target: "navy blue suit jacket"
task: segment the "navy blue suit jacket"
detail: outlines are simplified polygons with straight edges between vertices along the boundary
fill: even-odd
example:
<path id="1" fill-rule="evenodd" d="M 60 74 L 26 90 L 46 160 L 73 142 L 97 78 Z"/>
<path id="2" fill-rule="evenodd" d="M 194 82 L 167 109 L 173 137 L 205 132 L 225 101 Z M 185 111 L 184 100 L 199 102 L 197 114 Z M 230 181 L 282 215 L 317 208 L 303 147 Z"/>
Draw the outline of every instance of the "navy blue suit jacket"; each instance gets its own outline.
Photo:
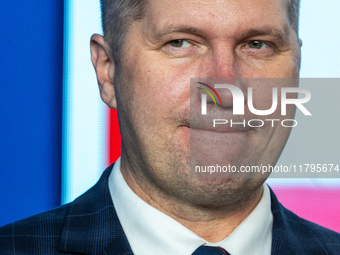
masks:
<path id="1" fill-rule="evenodd" d="M 110 194 L 108 186 L 108 178 L 113 166 L 109 166 L 103 174 L 97 184 L 73 202 L 44 213 L 10 224 L 0 228 L 0 255 L 7 255 L 12 254 L 23 255 L 82 254 L 117 255 L 128 255 L 133 253 L 117 216 Z M 273 226 L 272 254 L 278 255 L 309 254 L 321 255 L 326 254 L 340 254 L 340 234 L 334 232 L 298 217 L 280 204 L 271 190 L 271 204 L 274 221 Z"/>

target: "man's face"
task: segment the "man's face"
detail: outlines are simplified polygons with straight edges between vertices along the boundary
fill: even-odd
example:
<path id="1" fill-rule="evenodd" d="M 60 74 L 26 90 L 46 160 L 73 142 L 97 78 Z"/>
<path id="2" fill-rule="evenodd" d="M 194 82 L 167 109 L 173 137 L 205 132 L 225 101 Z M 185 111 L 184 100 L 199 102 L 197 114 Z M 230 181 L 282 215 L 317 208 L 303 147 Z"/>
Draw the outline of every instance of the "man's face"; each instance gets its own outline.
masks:
<path id="1" fill-rule="evenodd" d="M 114 80 L 123 146 L 122 159 L 127 159 L 125 164 L 141 187 L 146 190 L 154 189 L 179 200 L 201 205 L 218 206 L 234 202 L 249 194 L 263 183 L 264 179 L 190 179 L 190 132 L 200 132 L 201 137 L 217 136 L 223 143 L 210 148 L 224 154 L 231 165 L 245 161 L 247 165 L 258 165 L 265 162 L 274 166 L 289 136 L 289 129 L 280 126 L 276 128 L 252 130 L 244 132 L 227 132 L 216 134 L 210 131 L 190 129 L 190 78 L 210 77 L 227 78 L 271 78 L 298 77 L 300 61 L 300 49 L 298 39 L 288 20 L 286 0 L 167 0 L 149 0 L 149 8 L 144 19 L 132 24 L 127 34 L 119 68 L 116 69 Z M 270 108 L 272 99 L 268 93 L 261 93 L 260 87 L 253 104 Z M 292 118 L 294 114 L 293 110 L 285 119 Z"/>

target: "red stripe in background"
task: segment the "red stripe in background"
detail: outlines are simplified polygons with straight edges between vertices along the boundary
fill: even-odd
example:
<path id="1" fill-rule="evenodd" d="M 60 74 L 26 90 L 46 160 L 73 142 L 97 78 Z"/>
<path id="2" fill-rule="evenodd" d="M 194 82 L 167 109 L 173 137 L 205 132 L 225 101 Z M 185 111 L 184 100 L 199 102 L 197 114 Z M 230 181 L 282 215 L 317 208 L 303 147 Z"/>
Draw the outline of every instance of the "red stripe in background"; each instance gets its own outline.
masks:
<path id="1" fill-rule="evenodd" d="M 293 188 L 289 187 L 281 188 L 272 188 L 277 196 L 279 201 L 288 209 L 292 211 L 299 216 L 313 222 L 340 233 L 340 205 L 339 201 L 340 193 L 340 188 L 303 188 L 295 187 Z"/>
<path id="2" fill-rule="evenodd" d="M 119 127 L 118 122 L 117 114 L 116 110 L 112 109 L 108 109 L 108 124 L 109 126 L 107 130 L 108 130 L 108 135 L 107 133 L 108 141 L 108 155 L 107 159 L 108 161 L 108 165 L 112 164 L 113 163 L 120 157 L 121 151 L 121 139 Z"/>

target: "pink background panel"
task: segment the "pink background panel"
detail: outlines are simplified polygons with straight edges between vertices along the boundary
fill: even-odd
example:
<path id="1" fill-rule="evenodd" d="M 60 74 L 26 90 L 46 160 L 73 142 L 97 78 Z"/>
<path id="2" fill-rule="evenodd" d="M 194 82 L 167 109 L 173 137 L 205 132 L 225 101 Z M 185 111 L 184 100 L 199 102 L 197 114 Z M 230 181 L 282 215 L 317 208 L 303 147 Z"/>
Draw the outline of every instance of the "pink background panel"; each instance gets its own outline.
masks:
<path id="1" fill-rule="evenodd" d="M 340 188 L 316 188 L 294 187 L 282 187 L 276 188 L 274 187 L 273 189 L 279 200 L 286 208 L 292 211 L 301 217 L 333 230 L 340 233 Z"/>

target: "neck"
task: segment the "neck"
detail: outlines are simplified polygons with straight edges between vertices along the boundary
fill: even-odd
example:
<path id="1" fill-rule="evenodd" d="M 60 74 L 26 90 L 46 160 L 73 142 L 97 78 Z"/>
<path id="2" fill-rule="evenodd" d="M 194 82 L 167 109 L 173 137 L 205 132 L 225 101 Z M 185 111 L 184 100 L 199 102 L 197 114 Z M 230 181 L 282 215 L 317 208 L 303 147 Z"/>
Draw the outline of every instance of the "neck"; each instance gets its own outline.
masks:
<path id="1" fill-rule="evenodd" d="M 263 187 L 261 186 L 254 192 L 252 194 L 236 203 L 220 208 L 213 208 L 186 204 L 156 190 L 143 185 L 139 181 L 138 183 L 129 169 L 127 162 L 122 159 L 121 166 L 121 172 L 126 182 L 133 192 L 143 200 L 155 208 L 176 220 L 178 222 L 208 242 L 215 243 L 225 239 L 229 236 L 254 209 L 261 199 L 263 191 Z"/>

